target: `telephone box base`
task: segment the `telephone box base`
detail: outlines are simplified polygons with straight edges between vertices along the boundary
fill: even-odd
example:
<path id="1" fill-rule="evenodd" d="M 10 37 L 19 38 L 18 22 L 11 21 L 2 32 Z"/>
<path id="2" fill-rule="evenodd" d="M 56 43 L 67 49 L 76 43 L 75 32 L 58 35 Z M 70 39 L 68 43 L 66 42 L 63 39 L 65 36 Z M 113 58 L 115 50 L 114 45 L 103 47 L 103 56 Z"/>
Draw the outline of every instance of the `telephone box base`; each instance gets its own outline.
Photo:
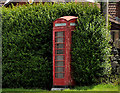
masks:
<path id="1" fill-rule="evenodd" d="M 70 89 L 68 88 L 52 88 L 51 91 L 61 90 L 61 91 L 66 89 Z"/>
<path id="2" fill-rule="evenodd" d="M 51 91 L 62 90 L 74 88 L 74 86 L 70 86 L 66 85 L 67 86 L 53 86 L 51 90 Z"/>

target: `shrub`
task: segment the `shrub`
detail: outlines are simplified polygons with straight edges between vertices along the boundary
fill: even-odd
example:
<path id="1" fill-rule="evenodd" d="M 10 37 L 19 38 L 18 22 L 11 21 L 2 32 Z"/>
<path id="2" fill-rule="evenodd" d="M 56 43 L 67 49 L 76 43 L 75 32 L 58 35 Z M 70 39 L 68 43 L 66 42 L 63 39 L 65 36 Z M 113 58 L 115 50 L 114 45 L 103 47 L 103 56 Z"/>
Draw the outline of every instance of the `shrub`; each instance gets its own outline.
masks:
<path id="1" fill-rule="evenodd" d="M 78 25 L 76 29 L 76 31 L 74 31 L 72 45 L 72 63 L 71 63 L 73 71 L 73 77 L 78 85 L 90 85 L 98 82 L 98 78 L 102 77 L 106 75 L 108 76 L 110 74 L 111 70 L 110 59 L 109 60 L 110 54 L 111 47 L 108 43 L 110 39 L 110 31 L 108 30 L 106 30 L 105 23 L 104 19 L 102 18 L 100 14 L 89 15 L 85 14 L 84 17 L 79 17 L 78 20 Z"/>
<path id="2" fill-rule="evenodd" d="M 2 17 L 3 25 L 2 29 L 3 29 L 3 75 L 3 87 L 17 88 L 19 87 L 28 88 L 50 88 L 52 85 L 52 37 L 52 23 L 53 19 L 50 19 L 48 15 L 49 11 L 44 11 L 46 8 L 47 7 L 48 10 L 48 4 L 45 8 L 41 3 L 40 5 L 34 6 L 36 5 L 31 5 L 15 7 L 11 9 L 12 8 L 3 8 Z"/>
<path id="3" fill-rule="evenodd" d="M 35 5 L 25 5 L 16 7 L 8 8 L 4 8 L 3 6 L 2 13 L 2 41 L 3 47 L 2 51 L 3 57 L 3 88 L 21 88 L 19 87 L 28 88 L 40 88 L 47 89 L 52 87 L 52 29 L 53 21 L 62 16 L 79 16 L 77 30 L 73 36 L 73 53 L 72 51 L 73 58 L 72 56 L 73 63 L 72 65 L 74 73 L 73 76 L 76 82 L 81 82 L 82 84 L 86 83 L 86 78 L 92 77 L 97 74 L 97 75 L 100 73 L 95 73 L 95 71 L 101 64 L 105 62 L 105 59 L 103 59 L 105 53 L 107 53 L 107 43 L 108 39 L 105 39 L 105 35 L 101 35 L 103 34 L 101 33 L 106 34 L 106 30 L 104 29 L 104 25 L 99 22 L 103 22 L 99 15 L 100 13 L 99 9 L 95 6 L 94 7 L 90 5 L 86 4 L 77 3 L 77 4 L 73 3 L 69 3 L 63 4 L 62 3 L 58 4 L 45 3 L 44 5 L 40 3 L 41 4 Z M 95 47 L 99 42 L 101 46 Z M 84 59 L 84 64 L 83 62 L 81 66 L 80 64 Z M 96 43 L 92 45 L 93 44 L 92 39 Z M 96 48 L 97 52 L 92 49 Z M 91 33 L 92 35 L 93 33 L 93 38 L 91 38 Z M 93 67 L 94 70 L 89 70 Z M 97 31 L 94 33 L 96 27 Z M 79 36 L 82 36 L 83 38 L 79 38 Z M 90 67 L 89 63 L 93 65 Z M 88 48 L 91 47 L 92 51 Z M 82 77 L 85 75 L 85 78 Z M 97 34 L 97 33 L 97 32 L 101 34 Z M 99 52 L 99 48 L 101 49 Z M 87 57 L 87 59 L 84 58 Z M 95 37 L 94 34 L 96 35 Z M 76 34 L 76 39 L 75 37 Z M 92 54 L 92 59 L 91 57 Z M 96 63 L 98 62 L 99 64 Z"/>

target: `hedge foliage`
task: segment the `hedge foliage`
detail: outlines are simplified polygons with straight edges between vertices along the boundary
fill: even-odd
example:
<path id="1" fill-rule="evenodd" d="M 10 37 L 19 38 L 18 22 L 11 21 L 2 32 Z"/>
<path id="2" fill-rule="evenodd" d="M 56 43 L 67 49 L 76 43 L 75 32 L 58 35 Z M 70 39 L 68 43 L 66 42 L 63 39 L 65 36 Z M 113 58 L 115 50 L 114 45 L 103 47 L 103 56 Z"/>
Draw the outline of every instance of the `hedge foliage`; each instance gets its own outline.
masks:
<path id="1" fill-rule="evenodd" d="M 41 4 L 35 5 L 36 4 L 30 5 L 26 5 L 9 8 L 7 8 L 3 7 L 2 12 L 2 51 L 3 58 L 2 62 L 3 66 L 3 88 L 16 88 L 20 87 L 27 88 L 40 88 L 47 89 L 52 87 L 52 29 L 53 21 L 62 16 L 76 16 L 79 18 L 78 21 L 78 25 L 77 30 L 73 36 L 73 50 L 72 55 L 73 55 L 72 59 L 74 64 L 72 64 L 73 70 L 75 73 L 74 72 L 73 76 L 76 82 L 83 84 L 86 84 L 86 82 L 89 82 L 91 78 L 99 74 L 99 70 L 97 74 L 95 72 L 99 67 L 101 64 L 101 60 L 103 64 L 105 62 L 106 62 L 103 55 L 106 55 L 108 49 L 107 47 L 108 39 L 106 39 L 105 34 L 107 33 L 105 29 L 104 28 L 104 22 L 100 16 L 100 10 L 95 5 L 94 7 L 91 5 L 79 3 L 65 3 L 67 4 L 60 3 L 58 4 L 56 3 L 52 5 L 51 3 L 45 3 L 44 5 L 40 3 Z"/>
<path id="2" fill-rule="evenodd" d="M 98 79 L 106 75 L 110 75 L 111 71 L 110 56 L 111 47 L 108 43 L 110 40 L 110 33 L 107 29 L 106 31 L 105 22 L 103 18 L 101 18 L 101 15 L 90 15 L 89 17 L 85 16 L 83 17 L 85 18 L 79 18 L 78 21 L 78 25 L 77 29 L 74 33 L 73 36 L 72 57 L 72 62 L 73 76 L 75 80 L 78 85 L 90 85 L 98 82 Z"/>
<path id="3" fill-rule="evenodd" d="M 110 61 L 111 51 L 111 47 L 109 43 L 111 37 L 110 36 L 110 31 L 108 26 L 108 30 L 107 31 L 106 24 L 104 18 L 101 17 L 101 15 L 89 15 L 89 18 L 87 14 L 86 14 L 82 17 L 78 18 L 78 25 L 75 32 L 74 33 L 72 39 L 72 63 L 71 63 L 73 71 L 73 77 L 75 80 L 77 85 L 90 85 L 96 83 L 101 83 L 100 78 L 104 78 L 104 76 L 105 76 L 109 77 L 111 73 L 111 65 Z"/>

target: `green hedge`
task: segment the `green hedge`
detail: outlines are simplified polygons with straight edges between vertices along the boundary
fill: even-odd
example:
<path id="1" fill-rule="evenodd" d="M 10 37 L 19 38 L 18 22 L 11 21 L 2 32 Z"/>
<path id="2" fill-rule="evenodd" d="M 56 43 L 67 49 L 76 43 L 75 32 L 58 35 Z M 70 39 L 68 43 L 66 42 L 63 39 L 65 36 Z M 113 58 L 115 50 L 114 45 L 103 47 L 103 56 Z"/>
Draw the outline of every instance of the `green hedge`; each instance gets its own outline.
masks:
<path id="1" fill-rule="evenodd" d="M 73 40 L 72 45 L 72 63 L 71 63 L 73 71 L 73 77 L 75 80 L 77 85 L 89 85 L 97 83 L 100 83 L 100 81 L 99 79 L 105 76 L 109 77 L 109 76 L 111 73 L 111 65 L 110 61 L 111 51 L 111 47 L 109 43 L 111 37 L 110 36 L 110 29 L 106 30 L 105 22 L 104 18 L 101 17 L 101 15 L 89 15 L 89 18 L 87 14 L 85 14 L 84 17 L 82 17 L 78 18 L 78 25 L 76 31 L 75 30 L 72 39 Z"/>
<path id="2" fill-rule="evenodd" d="M 47 11 L 47 10 L 49 6 L 48 5 L 44 6 L 41 4 L 36 6 L 35 5 L 31 5 L 15 7 L 11 9 L 9 8 L 3 8 L 2 17 L 3 25 L 2 29 L 3 27 L 2 35 L 3 33 L 3 87 L 8 87 L 12 88 L 17 87 L 30 88 L 50 88 L 52 85 L 52 23 L 53 19 L 49 18 L 48 13 L 49 15 L 49 11 Z M 46 8 L 46 12 L 45 10 Z"/>
<path id="3" fill-rule="evenodd" d="M 87 42 L 84 42 L 83 39 L 87 40 L 85 39 L 89 38 L 83 34 L 89 34 L 89 30 L 96 30 L 93 28 L 91 28 L 91 25 L 96 28 L 100 31 L 101 27 L 104 28 L 103 24 L 100 24 L 100 22 L 96 26 L 95 18 L 93 17 L 99 16 L 97 19 L 102 20 L 99 15 L 100 15 L 100 11 L 95 5 L 94 7 L 87 4 L 82 5 L 84 4 L 79 3 L 75 4 L 76 3 L 69 3 L 63 4 L 61 3 L 57 4 L 45 3 L 43 6 L 41 3 L 37 5 L 25 5 L 17 7 L 7 8 L 3 7 L 2 12 L 2 41 L 3 47 L 2 45 L 3 57 L 2 63 L 3 65 L 3 88 L 16 88 L 20 87 L 27 88 L 39 88 L 48 89 L 52 87 L 52 29 L 53 21 L 62 16 L 75 16 L 79 17 L 78 23 L 79 23 L 76 34 L 83 35 L 79 43 L 79 45 L 82 45 L 82 48 L 77 45 L 74 43 L 73 50 L 72 54 L 74 63 L 78 61 L 79 64 L 84 58 L 80 59 L 85 54 L 82 54 L 82 56 L 78 56 L 74 57 L 76 53 L 82 53 L 79 51 L 74 51 L 75 47 L 81 48 L 81 51 L 87 47 L 83 44 Z M 93 56 L 95 52 L 90 53 L 90 50 L 88 56 L 87 52 L 85 57 L 87 57 L 91 59 L 89 56 Z M 78 82 L 80 81 L 76 80 L 80 77 L 78 76 L 73 75 L 77 83 Z M 96 38 L 100 38 L 98 34 L 96 34 Z M 78 74 L 81 69 L 81 68 L 75 66 L 79 69 Z M 102 54 L 100 59 L 98 56 L 98 59 L 101 60 L 103 54 Z M 90 61 L 93 62 L 97 60 L 95 59 Z M 87 20 L 91 17 L 91 21 Z M 73 69 L 73 71 L 77 71 L 77 69 Z M 75 38 L 73 38 L 73 40 L 75 43 Z M 88 51 L 89 48 L 87 48 L 86 52 L 87 51 Z M 81 33 L 82 31 L 84 33 L 82 34 Z M 105 46 L 107 42 L 108 41 L 106 41 Z M 103 41 L 103 45 L 104 47 L 104 43 Z M 85 59 L 85 63 L 87 62 Z M 87 65 L 89 64 L 85 64 L 83 65 Z M 83 78 L 83 80 L 87 80 L 85 79 Z M 80 30 L 80 33 L 79 32 L 78 30 Z M 100 61 L 97 62 L 99 62 L 101 65 Z M 103 38 L 105 38 L 104 35 Z M 104 30 L 106 33 L 105 29 Z M 99 26 L 100 25 L 100 29 Z"/>

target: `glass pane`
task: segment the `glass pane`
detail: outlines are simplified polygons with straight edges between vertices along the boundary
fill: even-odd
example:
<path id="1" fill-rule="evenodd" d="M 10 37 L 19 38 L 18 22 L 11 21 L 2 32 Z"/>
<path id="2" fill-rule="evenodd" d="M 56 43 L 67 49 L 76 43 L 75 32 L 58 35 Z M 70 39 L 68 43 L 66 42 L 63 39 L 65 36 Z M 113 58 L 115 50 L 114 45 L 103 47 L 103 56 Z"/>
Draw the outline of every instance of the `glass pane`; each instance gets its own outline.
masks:
<path id="1" fill-rule="evenodd" d="M 64 62 L 62 61 L 56 61 L 55 66 L 64 66 Z"/>
<path id="2" fill-rule="evenodd" d="M 60 50 L 56 50 L 56 54 L 64 54 L 64 50 L 62 49 Z"/>
<path id="3" fill-rule="evenodd" d="M 63 37 L 63 31 L 61 32 L 57 32 L 56 31 L 55 36 L 59 37 Z"/>
<path id="4" fill-rule="evenodd" d="M 57 78 L 64 78 L 64 73 L 56 73 L 55 76 Z"/>
<path id="5" fill-rule="evenodd" d="M 55 42 L 65 42 L 63 40 L 65 39 L 62 38 L 57 38 L 56 37 Z"/>
<path id="6" fill-rule="evenodd" d="M 55 60 L 64 60 L 64 56 L 62 55 L 57 55 L 55 58 Z"/>
<path id="7" fill-rule="evenodd" d="M 64 48 L 64 44 L 56 44 L 56 48 Z"/>
<path id="8" fill-rule="evenodd" d="M 55 72 L 64 72 L 64 67 L 56 67 L 55 70 Z"/>

